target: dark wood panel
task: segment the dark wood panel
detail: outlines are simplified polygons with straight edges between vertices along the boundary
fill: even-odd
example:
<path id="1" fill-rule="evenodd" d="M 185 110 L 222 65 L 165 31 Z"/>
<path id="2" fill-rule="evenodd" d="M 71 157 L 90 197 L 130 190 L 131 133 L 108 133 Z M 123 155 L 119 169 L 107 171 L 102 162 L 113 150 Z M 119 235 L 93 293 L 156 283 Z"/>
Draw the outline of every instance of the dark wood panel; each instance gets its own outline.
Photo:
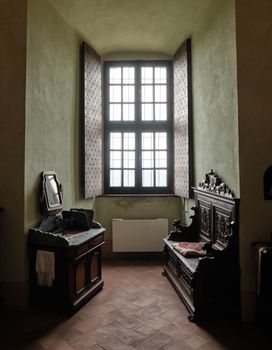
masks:
<path id="1" fill-rule="evenodd" d="M 205 320 L 211 318 L 227 318 L 236 319 L 240 318 L 240 280 L 239 257 L 239 200 L 233 197 L 230 189 L 220 182 L 215 173 L 211 172 L 199 188 L 194 189 L 196 203 L 191 225 L 187 226 L 181 225 L 179 220 L 175 220 L 174 224 L 175 230 L 171 231 L 169 239 L 164 239 L 165 244 L 164 253 L 165 259 L 164 272 L 189 311 L 189 316 L 190 321 Z M 177 252 L 172 245 L 173 241 L 183 242 L 183 237 L 185 242 L 204 242 L 206 253 L 204 257 L 194 258 L 186 257 Z M 209 183 L 209 175 L 213 181 Z"/>
<path id="2" fill-rule="evenodd" d="M 91 269 L 90 277 L 91 283 L 94 283 L 97 278 L 100 278 L 100 258 L 101 260 L 100 253 L 98 252 L 96 252 L 92 254 L 90 262 L 90 271 Z"/>
<path id="3" fill-rule="evenodd" d="M 75 269 L 75 293 L 78 294 L 83 291 L 83 290 L 86 286 L 86 282 L 85 277 L 86 274 L 85 261 L 81 261 L 77 263 Z"/>
<path id="4" fill-rule="evenodd" d="M 200 236 L 201 234 L 203 240 L 208 241 L 210 242 L 213 239 L 211 229 L 211 206 L 209 202 L 201 200 L 199 200 L 198 203 L 198 210 L 201 220 L 199 220 L 200 230 Z"/>

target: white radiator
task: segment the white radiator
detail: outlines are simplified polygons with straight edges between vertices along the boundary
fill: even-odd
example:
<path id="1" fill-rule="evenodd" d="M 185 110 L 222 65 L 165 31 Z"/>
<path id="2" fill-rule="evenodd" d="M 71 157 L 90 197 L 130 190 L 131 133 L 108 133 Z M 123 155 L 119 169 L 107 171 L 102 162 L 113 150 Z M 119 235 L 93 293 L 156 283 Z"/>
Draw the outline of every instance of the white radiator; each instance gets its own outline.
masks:
<path id="1" fill-rule="evenodd" d="M 135 220 L 113 219 L 112 222 L 112 232 L 113 252 L 159 252 L 163 250 L 163 240 L 168 234 L 168 219 L 149 219 Z"/>

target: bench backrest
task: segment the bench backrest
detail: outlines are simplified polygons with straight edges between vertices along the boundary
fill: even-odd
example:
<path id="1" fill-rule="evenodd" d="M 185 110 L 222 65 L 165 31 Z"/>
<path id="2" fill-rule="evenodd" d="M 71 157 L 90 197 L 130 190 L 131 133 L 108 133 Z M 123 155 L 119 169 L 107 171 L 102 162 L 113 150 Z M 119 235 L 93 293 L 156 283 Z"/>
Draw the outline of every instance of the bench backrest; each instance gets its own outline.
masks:
<path id="1" fill-rule="evenodd" d="M 237 238 L 238 240 L 238 225 L 239 217 L 238 219 L 239 200 L 233 197 L 231 192 L 221 181 L 217 176 L 214 181 L 214 173 L 205 175 L 210 177 L 199 184 L 199 188 L 193 188 L 196 201 L 196 214 L 199 236 L 200 240 L 206 242 L 211 242 L 213 246 L 220 250 L 225 249 L 229 242 L 230 234 L 235 235 L 232 239 Z M 230 230 L 229 226 L 232 222 L 233 224 Z"/>

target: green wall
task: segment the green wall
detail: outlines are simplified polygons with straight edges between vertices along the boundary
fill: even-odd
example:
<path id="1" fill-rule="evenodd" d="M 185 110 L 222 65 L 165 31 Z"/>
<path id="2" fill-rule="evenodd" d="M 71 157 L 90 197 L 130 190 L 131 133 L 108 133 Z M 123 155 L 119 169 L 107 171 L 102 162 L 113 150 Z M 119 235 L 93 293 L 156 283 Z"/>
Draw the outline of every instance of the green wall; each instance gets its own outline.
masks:
<path id="1" fill-rule="evenodd" d="M 25 137 L 25 75 L 26 53 L 26 15 L 27 5 L 26 0 L 12 0 L 8 1 L 0 1 L 0 42 L 1 46 L 0 63 L 0 147 L 1 151 L 0 164 L 0 207 L 4 207 L 2 226 L 0 230 L 0 277 L 2 288 L 1 294 L 5 295 L 7 285 L 15 281 L 23 281 L 25 272 L 24 267 L 25 250 L 24 239 L 24 159 L 25 151 L 24 147 Z"/>
<path id="2" fill-rule="evenodd" d="M 202 17 L 204 12 L 208 9 L 210 3 L 222 0 L 147 0 L 76 0 L 50 0 L 68 22 L 81 33 L 84 37 L 88 38 L 93 47 L 102 55 L 112 55 L 121 53 L 126 57 L 128 52 L 133 52 L 142 59 L 141 52 L 145 57 L 147 53 L 153 53 L 156 55 L 173 55 L 182 41 L 186 40 L 191 28 L 194 28 Z"/>
<path id="3" fill-rule="evenodd" d="M 45 170 L 55 170 L 64 189 L 64 207 L 79 206 L 92 207 L 92 200 L 80 201 L 79 176 L 79 51 L 80 39 L 73 29 L 66 23 L 51 4 L 46 0 L 28 0 L 27 52 L 27 76 L 26 99 L 26 143 L 25 172 L 25 230 L 36 224 L 40 217 L 39 210 L 39 197 L 40 173 Z"/>
<path id="4" fill-rule="evenodd" d="M 210 7 L 206 17 L 196 30 L 192 34 L 192 64 L 193 86 L 193 142 L 194 182 L 198 184 L 212 167 L 220 175 L 225 183 L 234 191 L 235 195 L 239 198 L 239 174 L 237 96 L 236 59 L 235 18 L 235 0 L 214 1 Z"/>
<path id="5" fill-rule="evenodd" d="M 39 173 L 44 170 L 55 170 L 64 188 L 64 205 L 67 209 L 72 206 L 85 207 L 89 208 L 93 206 L 93 200 L 80 200 L 79 193 L 79 121 L 78 93 L 79 89 L 79 48 L 80 42 L 79 38 L 73 30 L 60 16 L 48 1 L 34 0 L 29 0 L 28 9 L 27 85 L 26 106 L 26 157 L 25 204 L 26 208 L 25 215 L 25 229 L 35 225 L 39 217 L 38 193 L 40 182 Z M 169 218 L 169 222 L 180 215 L 181 210 L 180 199 L 176 198 L 119 198 L 97 197 L 95 201 L 96 220 L 102 223 L 107 229 L 107 238 L 111 239 L 111 219 L 115 217 L 134 218 L 151 218 L 158 217 Z"/>
<path id="6" fill-rule="evenodd" d="M 173 220 L 181 216 L 181 210 L 182 210 L 180 198 L 176 197 L 129 197 L 131 198 L 123 197 L 97 197 L 95 203 L 96 219 L 103 224 L 103 226 L 107 229 L 106 234 L 106 239 L 111 239 L 111 222 L 112 218 L 135 219 L 142 219 L 165 218 L 169 219 L 169 227 L 171 227 Z"/>

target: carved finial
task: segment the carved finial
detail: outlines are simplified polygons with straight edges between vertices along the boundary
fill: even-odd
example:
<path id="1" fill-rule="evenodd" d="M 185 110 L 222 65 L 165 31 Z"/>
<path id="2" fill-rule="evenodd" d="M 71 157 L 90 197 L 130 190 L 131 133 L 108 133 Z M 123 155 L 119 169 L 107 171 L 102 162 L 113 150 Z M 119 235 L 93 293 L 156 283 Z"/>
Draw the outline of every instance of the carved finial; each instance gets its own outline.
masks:
<path id="1" fill-rule="evenodd" d="M 209 173 L 204 175 L 206 176 L 205 177 L 202 182 L 199 183 L 199 188 L 212 192 L 214 192 L 223 196 L 233 198 L 233 196 L 232 192 L 222 181 L 219 176 L 215 173 L 213 169 L 211 169 Z"/>

